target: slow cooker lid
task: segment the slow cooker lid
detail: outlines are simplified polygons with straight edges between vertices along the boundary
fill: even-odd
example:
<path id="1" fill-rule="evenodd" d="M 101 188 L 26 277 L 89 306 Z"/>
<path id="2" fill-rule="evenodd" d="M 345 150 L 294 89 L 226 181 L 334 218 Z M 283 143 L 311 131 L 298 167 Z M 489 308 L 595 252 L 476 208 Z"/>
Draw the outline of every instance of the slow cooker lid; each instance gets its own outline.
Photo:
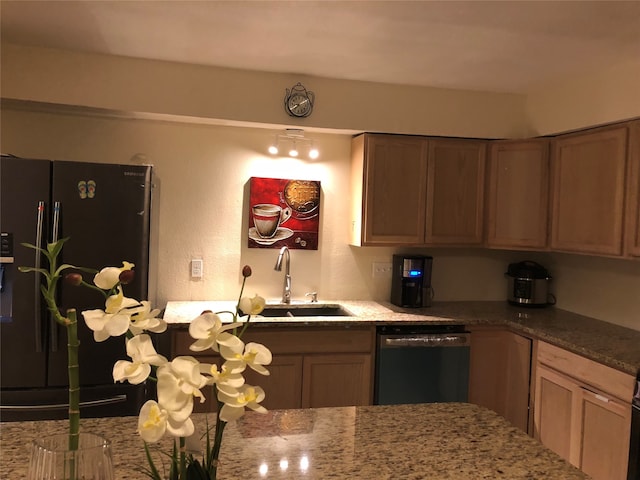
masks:
<path id="1" fill-rule="evenodd" d="M 545 279 L 550 277 L 549 273 L 544 267 L 537 263 L 532 261 L 523 261 L 520 262 L 509 264 L 507 274 L 512 277 L 538 279 Z"/>

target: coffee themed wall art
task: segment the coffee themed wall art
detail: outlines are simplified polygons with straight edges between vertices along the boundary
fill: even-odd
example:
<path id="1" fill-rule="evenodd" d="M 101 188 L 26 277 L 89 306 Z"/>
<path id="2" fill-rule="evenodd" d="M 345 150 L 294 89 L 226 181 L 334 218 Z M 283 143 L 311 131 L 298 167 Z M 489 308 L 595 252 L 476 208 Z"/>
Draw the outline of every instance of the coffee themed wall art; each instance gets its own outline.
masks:
<path id="1" fill-rule="evenodd" d="M 248 241 L 248 248 L 279 248 L 286 246 L 291 249 L 318 250 L 318 240 L 321 186 L 319 181 L 307 180 L 281 179 L 250 177 Z"/>

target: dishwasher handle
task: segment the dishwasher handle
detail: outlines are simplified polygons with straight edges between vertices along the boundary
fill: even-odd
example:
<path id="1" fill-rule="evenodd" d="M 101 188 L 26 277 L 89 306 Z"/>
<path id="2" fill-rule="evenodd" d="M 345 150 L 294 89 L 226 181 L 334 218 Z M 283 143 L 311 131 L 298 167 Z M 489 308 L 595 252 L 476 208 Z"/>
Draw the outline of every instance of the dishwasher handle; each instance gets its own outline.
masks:
<path id="1" fill-rule="evenodd" d="M 456 334 L 413 334 L 391 335 L 379 335 L 379 342 L 380 348 L 417 347 L 461 347 L 470 346 L 470 333 L 458 333 Z"/>

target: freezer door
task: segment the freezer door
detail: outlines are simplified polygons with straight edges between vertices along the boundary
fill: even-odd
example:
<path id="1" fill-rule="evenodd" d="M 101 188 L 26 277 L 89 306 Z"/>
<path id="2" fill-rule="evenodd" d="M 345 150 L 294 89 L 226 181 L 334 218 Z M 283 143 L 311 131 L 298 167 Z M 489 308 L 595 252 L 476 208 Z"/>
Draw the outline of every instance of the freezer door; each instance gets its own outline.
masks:
<path id="1" fill-rule="evenodd" d="M 42 320 L 44 311 L 39 288 L 41 278 L 34 273 L 18 273 L 18 266 L 35 266 L 36 254 L 35 250 L 22 246 L 23 242 L 36 244 L 37 220 L 39 213 L 42 219 L 43 241 L 46 241 L 46 209 L 49 201 L 50 161 L 21 159 L 2 155 L 0 162 L 0 230 L 6 234 L 7 243 L 11 241 L 12 259 L 4 257 L 2 265 L 2 286 L 0 293 L 0 354 L 1 358 L 0 375 L 2 388 L 25 387 L 42 387 L 46 383 L 46 323 Z M 39 202 L 43 202 L 44 211 L 38 212 Z"/>
<path id="2" fill-rule="evenodd" d="M 60 238 L 69 237 L 62 252 L 64 263 L 98 269 L 107 266 L 121 266 L 123 261 L 135 263 L 135 281 L 125 286 L 125 296 L 140 300 L 147 298 L 151 185 L 151 166 L 102 164 L 53 161 L 53 202 L 60 202 L 60 223 L 58 229 Z M 61 297 L 60 304 L 63 308 L 74 308 L 78 311 L 80 346 L 80 380 L 82 385 L 113 384 L 112 371 L 115 360 L 128 358 L 125 352 L 125 337 L 111 338 L 104 342 L 96 343 L 93 338 L 93 332 L 87 328 L 80 314 L 81 310 L 104 309 L 105 299 L 101 294 L 90 289 L 62 284 L 60 288 Z M 67 380 L 66 363 L 66 340 L 64 330 L 55 324 L 53 339 L 54 343 L 50 358 L 49 385 L 66 385 Z M 85 279 L 91 283 L 92 277 L 85 275 Z"/>

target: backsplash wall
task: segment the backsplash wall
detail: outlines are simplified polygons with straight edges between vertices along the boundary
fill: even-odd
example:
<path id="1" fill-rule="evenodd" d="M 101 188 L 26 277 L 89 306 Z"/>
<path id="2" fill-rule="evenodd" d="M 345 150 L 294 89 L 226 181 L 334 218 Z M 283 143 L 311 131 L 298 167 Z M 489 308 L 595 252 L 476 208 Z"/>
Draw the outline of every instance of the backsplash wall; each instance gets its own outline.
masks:
<path id="1" fill-rule="evenodd" d="M 349 164 L 350 136 L 334 134 L 308 134 L 318 141 L 322 156 L 315 162 L 269 157 L 265 148 L 273 136 L 274 130 L 111 118 L 3 109 L 1 119 L 2 152 L 27 157 L 110 163 L 144 162 L 154 164 L 155 180 L 151 283 L 153 303 L 162 307 L 168 300 L 234 299 L 237 294 L 242 266 L 250 263 L 254 272 L 246 293 L 257 293 L 276 301 L 281 295 L 282 273 L 274 271 L 277 249 L 247 249 L 246 229 L 248 218 L 248 179 L 252 176 L 320 180 L 322 187 L 320 230 L 320 245 L 317 251 L 292 250 L 293 298 L 304 301 L 306 292 L 317 291 L 320 299 L 368 299 L 386 301 L 389 295 L 390 280 L 372 278 L 372 261 L 389 262 L 396 248 L 357 248 L 348 245 Z M 504 276 L 508 263 L 525 259 L 537 260 L 548 268 L 554 277 L 551 289 L 557 296 L 559 307 L 640 330 L 640 262 L 570 255 L 497 251 L 482 249 L 410 249 L 434 256 L 433 284 L 436 292 L 435 300 L 506 300 L 506 281 Z M 203 258 L 204 274 L 202 279 L 192 280 L 189 275 L 189 263 L 192 258 Z"/>

